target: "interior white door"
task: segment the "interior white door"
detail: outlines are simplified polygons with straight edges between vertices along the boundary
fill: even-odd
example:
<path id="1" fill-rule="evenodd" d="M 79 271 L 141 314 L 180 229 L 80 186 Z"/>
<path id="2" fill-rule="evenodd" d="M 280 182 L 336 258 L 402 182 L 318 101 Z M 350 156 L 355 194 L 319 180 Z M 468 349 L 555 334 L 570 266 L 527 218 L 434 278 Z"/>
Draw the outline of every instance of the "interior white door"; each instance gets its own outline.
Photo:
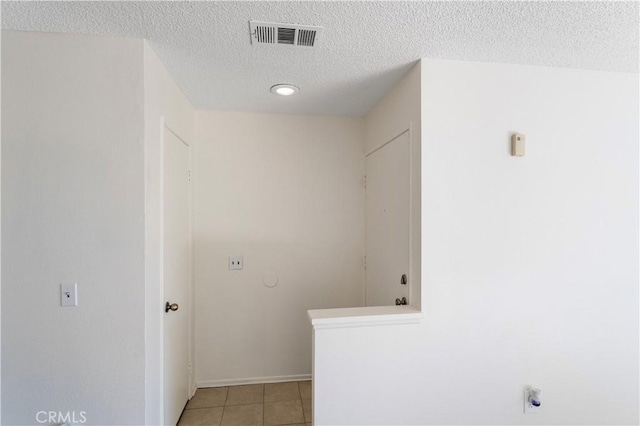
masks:
<path id="1" fill-rule="evenodd" d="M 169 129 L 165 128 L 164 133 L 164 294 L 166 302 L 164 320 L 164 422 L 168 425 L 176 425 L 189 397 L 188 390 L 189 377 L 188 368 L 189 264 L 189 147 Z"/>
<path id="2" fill-rule="evenodd" d="M 375 306 L 394 305 L 397 298 L 405 297 L 409 304 L 410 228 L 410 140 L 408 131 L 366 156 L 366 283 L 365 298 L 366 306 Z M 406 284 L 402 284 L 402 275 L 406 275 Z"/>

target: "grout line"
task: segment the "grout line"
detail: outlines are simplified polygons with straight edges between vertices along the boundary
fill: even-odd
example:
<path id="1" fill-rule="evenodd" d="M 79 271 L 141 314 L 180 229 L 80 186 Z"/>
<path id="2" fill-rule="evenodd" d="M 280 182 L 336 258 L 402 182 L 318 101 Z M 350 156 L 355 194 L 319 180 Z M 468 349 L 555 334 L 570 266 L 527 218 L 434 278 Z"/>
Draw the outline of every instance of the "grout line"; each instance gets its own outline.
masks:
<path id="1" fill-rule="evenodd" d="M 226 406 L 230 390 L 230 387 L 227 387 L 227 391 L 225 395 L 225 399 L 223 407 L 223 412 L 220 421 L 220 425 L 222 425 L 227 405 Z"/>
<path id="2" fill-rule="evenodd" d="M 304 413 L 304 406 L 301 393 L 300 384 L 302 382 L 298 382 L 298 387 L 300 399 L 300 402 L 303 414 L 303 418 L 305 425 L 306 426 L 306 417 Z"/>
<path id="3" fill-rule="evenodd" d="M 228 406 L 227 403 L 229 399 L 230 390 L 234 387 L 244 386 L 246 385 L 239 385 L 235 386 L 227 386 L 227 392 L 225 396 L 224 404 L 222 407 L 223 411 L 220 423 L 221 425 L 226 411 L 227 407 L 233 407 L 247 405 L 255 405 L 255 403 L 235 404 L 237 405 Z M 266 409 L 265 411 L 266 398 L 266 384 L 262 382 L 263 392 L 263 398 L 262 405 L 263 409 L 262 424 L 264 425 L 265 421 L 265 417 Z M 304 407 L 302 403 L 302 397 L 300 385 L 301 381 L 296 381 L 298 388 L 299 401 L 300 401 L 303 412 L 303 421 L 306 425 L 308 422 L 304 413 Z M 199 407 L 205 409 L 208 407 Z M 278 402 L 277 400 L 273 402 Z"/>

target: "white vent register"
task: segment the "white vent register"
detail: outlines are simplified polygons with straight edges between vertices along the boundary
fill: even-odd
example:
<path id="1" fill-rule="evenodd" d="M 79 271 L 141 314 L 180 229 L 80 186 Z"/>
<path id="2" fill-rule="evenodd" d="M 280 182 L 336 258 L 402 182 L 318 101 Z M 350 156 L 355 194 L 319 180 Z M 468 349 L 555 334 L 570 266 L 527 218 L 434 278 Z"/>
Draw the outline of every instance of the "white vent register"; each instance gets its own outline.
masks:
<path id="1" fill-rule="evenodd" d="M 250 21 L 250 31 L 252 44 L 255 46 L 276 45 L 308 47 L 312 47 L 316 46 L 322 27 L 303 25 L 291 24 L 273 23 L 257 21 Z"/>

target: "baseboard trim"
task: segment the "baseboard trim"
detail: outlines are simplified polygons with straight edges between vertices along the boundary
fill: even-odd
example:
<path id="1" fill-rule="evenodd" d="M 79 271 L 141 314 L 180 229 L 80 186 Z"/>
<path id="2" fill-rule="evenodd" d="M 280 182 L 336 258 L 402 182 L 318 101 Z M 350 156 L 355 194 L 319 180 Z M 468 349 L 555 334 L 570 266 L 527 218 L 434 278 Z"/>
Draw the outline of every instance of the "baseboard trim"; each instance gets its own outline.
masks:
<path id="1" fill-rule="evenodd" d="M 297 381 L 307 381 L 312 379 L 311 374 L 305 374 L 301 375 L 273 376 L 236 379 L 210 380 L 196 381 L 197 388 L 219 387 L 228 386 L 265 383 L 275 383 Z"/>

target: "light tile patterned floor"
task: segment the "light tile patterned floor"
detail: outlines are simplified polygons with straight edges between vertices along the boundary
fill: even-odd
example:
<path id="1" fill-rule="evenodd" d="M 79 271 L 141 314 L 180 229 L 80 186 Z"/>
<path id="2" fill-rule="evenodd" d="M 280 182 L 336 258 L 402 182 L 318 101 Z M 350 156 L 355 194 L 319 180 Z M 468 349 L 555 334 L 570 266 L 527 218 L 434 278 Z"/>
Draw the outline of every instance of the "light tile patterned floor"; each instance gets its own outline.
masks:
<path id="1" fill-rule="evenodd" d="M 295 382 L 247 385 L 215 388 L 206 388 L 198 389 L 195 395 L 189 402 L 180 419 L 178 426 L 265 426 L 278 425 L 301 426 L 311 426 L 311 381 Z"/>

